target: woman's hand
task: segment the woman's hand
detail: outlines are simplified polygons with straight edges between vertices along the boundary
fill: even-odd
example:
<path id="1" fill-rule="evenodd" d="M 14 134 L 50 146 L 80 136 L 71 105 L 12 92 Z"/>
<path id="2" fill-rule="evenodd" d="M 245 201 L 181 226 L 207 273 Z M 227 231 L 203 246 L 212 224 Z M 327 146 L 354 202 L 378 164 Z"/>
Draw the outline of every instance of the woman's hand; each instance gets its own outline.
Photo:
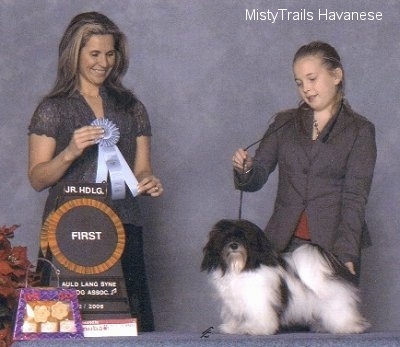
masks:
<path id="1" fill-rule="evenodd" d="M 85 126 L 76 130 L 75 130 L 69 143 L 69 144 L 65 150 L 68 155 L 70 156 L 71 160 L 74 160 L 81 156 L 84 150 L 89 147 L 97 144 L 104 134 L 104 130 L 102 127 L 92 126 Z"/>
<path id="2" fill-rule="evenodd" d="M 150 156 L 150 137 L 146 136 L 140 136 L 136 138 L 136 153 L 134 169 L 134 174 L 138 181 L 138 190 L 139 194 L 144 195 L 149 195 L 153 197 L 157 197 L 161 195 L 164 190 L 160 180 L 152 174 L 152 170 Z"/>
<path id="3" fill-rule="evenodd" d="M 157 197 L 161 195 L 162 194 L 164 190 L 161 181 L 156 177 L 152 175 L 149 175 L 140 181 L 138 185 L 138 190 L 139 194 L 144 195 L 149 195 L 153 197 Z"/>
<path id="4" fill-rule="evenodd" d="M 55 157 L 56 142 L 54 138 L 41 135 L 31 134 L 29 138 L 29 167 L 28 175 L 32 186 L 35 190 L 40 191 L 53 185 L 56 184 L 70 166 L 83 152 L 86 148 L 97 143 L 104 133 L 104 129 L 100 127 L 86 126 L 75 130 L 70 141 L 68 146 Z"/>
<path id="5" fill-rule="evenodd" d="M 253 165 L 253 159 L 251 158 L 246 150 L 239 148 L 234 154 L 232 160 L 233 166 L 235 170 L 239 173 L 243 173 L 247 172 L 252 169 Z"/>

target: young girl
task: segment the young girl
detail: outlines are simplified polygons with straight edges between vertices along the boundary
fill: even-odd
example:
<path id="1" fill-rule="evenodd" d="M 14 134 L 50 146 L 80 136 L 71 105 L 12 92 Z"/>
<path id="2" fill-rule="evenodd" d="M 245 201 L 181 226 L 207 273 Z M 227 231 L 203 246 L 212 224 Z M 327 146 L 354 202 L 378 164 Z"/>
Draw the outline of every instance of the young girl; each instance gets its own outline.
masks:
<path id="1" fill-rule="evenodd" d="M 256 191 L 262 188 L 271 173 L 279 166 L 279 179 L 277 195 L 273 213 L 265 230 L 267 235 L 278 251 L 289 251 L 304 243 L 311 242 L 317 244 L 336 255 L 355 277 L 355 282 L 358 276 L 360 251 L 363 241 L 368 239 L 365 221 L 365 209 L 371 185 L 376 158 L 376 149 L 374 125 L 365 118 L 354 112 L 344 98 L 344 72 L 339 55 L 333 47 L 326 43 L 317 41 L 300 47 L 293 58 L 293 69 L 294 77 L 302 102 L 298 108 L 284 111 L 276 115 L 274 122 L 270 125 L 253 157 L 244 149 L 238 149 L 233 156 L 234 178 L 236 188 L 245 191 Z"/>

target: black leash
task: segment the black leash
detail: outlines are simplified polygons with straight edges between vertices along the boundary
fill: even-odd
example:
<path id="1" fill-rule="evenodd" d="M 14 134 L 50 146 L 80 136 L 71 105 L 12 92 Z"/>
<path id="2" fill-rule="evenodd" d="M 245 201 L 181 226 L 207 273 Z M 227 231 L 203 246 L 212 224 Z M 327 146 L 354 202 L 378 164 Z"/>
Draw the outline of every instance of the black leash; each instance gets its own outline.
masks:
<path id="1" fill-rule="evenodd" d="M 240 194 L 239 207 L 238 219 L 241 220 L 242 218 L 242 213 L 243 199 L 243 195 L 244 191 L 242 190 L 240 190 Z M 249 150 L 249 149 L 262 141 L 266 136 L 265 136 L 260 139 L 254 142 L 248 146 L 244 149 L 245 151 Z M 246 162 L 244 161 L 243 163 L 242 172 L 243 176 L 245 173 L 245 166 Z"/>
<path id="2" fill-rule="evenodd" d="M 254 146 L 258 144 L 276 132 L 284 126 L 291 121 L 295 119 L 295 117 L 291 117 L 278 127 L 270 132 L 266 132 L 263 137 L 244 148 L 244 151 L 247 151 Z M 240 220 L 242 219 L 242 215 L 243 197 L 244 192 L 241 188 L 240 190 L 239 207 L 238 219 Z M 245 174 L 245 162 L 244 160 L 242 170 L 242 174 Z M 270 122 L 273 117 L 271 117 L 268 123 Z"/>

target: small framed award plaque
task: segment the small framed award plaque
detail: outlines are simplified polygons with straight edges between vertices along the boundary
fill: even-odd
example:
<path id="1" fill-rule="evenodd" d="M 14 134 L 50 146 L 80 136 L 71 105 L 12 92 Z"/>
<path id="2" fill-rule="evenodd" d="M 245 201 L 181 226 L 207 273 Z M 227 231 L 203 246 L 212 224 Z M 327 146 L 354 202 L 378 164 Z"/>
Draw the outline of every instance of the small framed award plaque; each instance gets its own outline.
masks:
<path id="1" fill-rule="evenodd" d="M 70 338 L 75 339 L 84 337 L 82 324 L 76 290 L 74 289 L 52 288 L 22 288 L 20 292 L 15 322 L 13 340 L 26 340 L 64 338 Z"/>

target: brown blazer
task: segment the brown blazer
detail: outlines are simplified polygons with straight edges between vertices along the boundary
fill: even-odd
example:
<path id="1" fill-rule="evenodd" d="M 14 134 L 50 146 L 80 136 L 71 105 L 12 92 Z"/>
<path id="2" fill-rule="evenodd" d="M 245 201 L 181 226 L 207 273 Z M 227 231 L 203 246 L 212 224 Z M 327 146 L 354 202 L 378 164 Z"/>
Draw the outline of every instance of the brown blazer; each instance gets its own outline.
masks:
<path id="1" fill-rule="evenodd" d="M 255 191 L 261 189 L 278 164 L 279 170 L 279 178 L 278 189 L 273 213 L 265 230 L 268 237 L 279 251 L 283 251 L 290 242 L 301 213 L 305 210 L 307 214 L 312 241 L 335 254 L 343 261 L 357 261 L 360 253 L 362 232 L 365 228 L 365 209 L 371 185 L 376 158 L 375 128 L 370 121 L 354 112 L 347 103 L 343 102 L 342 107 L 326 126 L 316 141 L 311 141 L 312 121 L 312 111 L 303 106 L 277 114 L 274 121 L 268 129 L 255 154 L 253 170 L 245 175 L 234 174 L 236 188 L 246 191 Z"/>

